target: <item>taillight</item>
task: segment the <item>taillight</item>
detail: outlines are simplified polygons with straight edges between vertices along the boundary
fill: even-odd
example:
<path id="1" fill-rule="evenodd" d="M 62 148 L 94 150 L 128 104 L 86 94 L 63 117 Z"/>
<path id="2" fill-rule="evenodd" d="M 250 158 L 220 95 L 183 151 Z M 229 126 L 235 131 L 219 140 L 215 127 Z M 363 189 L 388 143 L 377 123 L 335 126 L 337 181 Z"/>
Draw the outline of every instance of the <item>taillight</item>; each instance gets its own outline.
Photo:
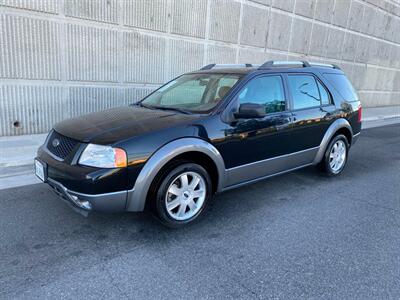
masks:
<path id="1" fill-rule="evenodd" d="M 360 124 L 362 120 L 362 107 L 363 106 L 359 105 L 358 112 L 358 116 L 357 120 Z"/>

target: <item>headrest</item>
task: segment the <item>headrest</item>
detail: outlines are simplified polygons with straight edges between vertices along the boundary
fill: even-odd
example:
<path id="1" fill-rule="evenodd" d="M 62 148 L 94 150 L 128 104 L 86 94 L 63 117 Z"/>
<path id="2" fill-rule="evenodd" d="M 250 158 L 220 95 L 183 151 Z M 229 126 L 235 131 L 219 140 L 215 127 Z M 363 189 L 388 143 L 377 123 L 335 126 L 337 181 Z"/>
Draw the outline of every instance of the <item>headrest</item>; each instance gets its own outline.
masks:
<path id="1" fill-rule="evenodd" d="M 231 88 L 230 86 L 223 86 L 219 88 L 218 92 L 218 96 L 221 100 Z"/>

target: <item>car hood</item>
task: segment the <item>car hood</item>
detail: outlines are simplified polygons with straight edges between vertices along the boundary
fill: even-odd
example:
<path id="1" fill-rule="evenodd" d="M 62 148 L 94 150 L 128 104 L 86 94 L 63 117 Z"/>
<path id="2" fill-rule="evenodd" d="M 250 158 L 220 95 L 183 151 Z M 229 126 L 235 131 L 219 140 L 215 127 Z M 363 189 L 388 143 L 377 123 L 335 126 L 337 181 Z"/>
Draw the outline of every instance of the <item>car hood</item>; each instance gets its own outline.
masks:
<path id="1" fill-rule="evenodd" d="M 81 116 L 63 121 L 53 127 L 58 133 L 83 142 L 88 142 L 102 144 L 111 144 L 129 138 L 166 128 L 175 126 L 181 124 L 187 123 L 201 117 L 198 115 L 191 115 L 165 110 L 160 110 L 144 108 L 136 106 L 129 106 L 110 109 Z"/>

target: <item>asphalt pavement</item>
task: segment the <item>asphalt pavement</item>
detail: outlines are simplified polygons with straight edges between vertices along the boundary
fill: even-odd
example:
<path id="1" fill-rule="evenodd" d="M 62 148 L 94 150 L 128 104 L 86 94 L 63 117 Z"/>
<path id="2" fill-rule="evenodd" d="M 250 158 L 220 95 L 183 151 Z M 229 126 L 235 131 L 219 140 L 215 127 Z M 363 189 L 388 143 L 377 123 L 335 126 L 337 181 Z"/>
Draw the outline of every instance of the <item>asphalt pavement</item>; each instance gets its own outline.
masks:
<path id="1" fill-rule="evenodd" d="M 363 130 L 358 142 L 351 150 L 349 162 L 342 176 L 328 179 L 312 167 L 247 186 L 217 196 L 203 218 L 191 226 L 176 231 L 162 227 L 149 214 L 92 214 L 86 219 L 75 213 L 54 195 L 45 184 L 37 184 L 0 191 L 0 298 L 51 299 L 69 298 L 102 299 L 172 299 L 208 298 L 217 299 L 233 298 L 248 299 L 400 299 L 400 124 Z"/>

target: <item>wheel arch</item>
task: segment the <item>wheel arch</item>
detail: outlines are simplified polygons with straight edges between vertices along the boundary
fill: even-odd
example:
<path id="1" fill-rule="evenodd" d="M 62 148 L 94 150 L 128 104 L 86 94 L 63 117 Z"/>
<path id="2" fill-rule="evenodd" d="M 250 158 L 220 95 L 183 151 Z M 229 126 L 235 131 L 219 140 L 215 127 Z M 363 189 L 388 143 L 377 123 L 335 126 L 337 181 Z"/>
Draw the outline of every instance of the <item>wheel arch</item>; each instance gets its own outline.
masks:
<path id="1" fill-rule="evenodd" d="M 145 206 L 147 197 L 151 184 L 163 167 L 176 158 L 184 158 L 197 153 L 204 157 L 208 157 L 209 161 L 214 164 L 217 177 L 216 182 L 217 182 L 215 191 L 218 192 L 222 190 L 225 170 L 225 165 L 222 157 L 218 150 L 211 144 L 199 138 L 182 138 L 168 143 L 159 149 L 150 157 L 137 177 L 133 191 L 128 194 L 127 203 L 127 211 L 142 211 Z"/>
<path id="2" fill-rule="evenodd" d="M 340 133 L 344 134 L 348 140 L 350 146 L 352 142 L 353 136 L 353 132 L 352 128 L 350 124 L 346 119 L 342 118 L 335 120 L 329 127 L 325 133 L 320 145 L 316 156 L 313 163 L 316 164 L 320 163 L 322 160 L 327 147 L 328 147 L 329 143 L 333 137 Z"/>
<path id="3" fill-rule="evenodd" d="M 349 146 L 349 148 L 352 144 L 352 138 L 353 140 L 352 132 L 349 128 L 343 127 L 336 131 L 336 132 L 332 138 L 337 135 L 339 134 L 343 134 L 347 139 Z"/>

